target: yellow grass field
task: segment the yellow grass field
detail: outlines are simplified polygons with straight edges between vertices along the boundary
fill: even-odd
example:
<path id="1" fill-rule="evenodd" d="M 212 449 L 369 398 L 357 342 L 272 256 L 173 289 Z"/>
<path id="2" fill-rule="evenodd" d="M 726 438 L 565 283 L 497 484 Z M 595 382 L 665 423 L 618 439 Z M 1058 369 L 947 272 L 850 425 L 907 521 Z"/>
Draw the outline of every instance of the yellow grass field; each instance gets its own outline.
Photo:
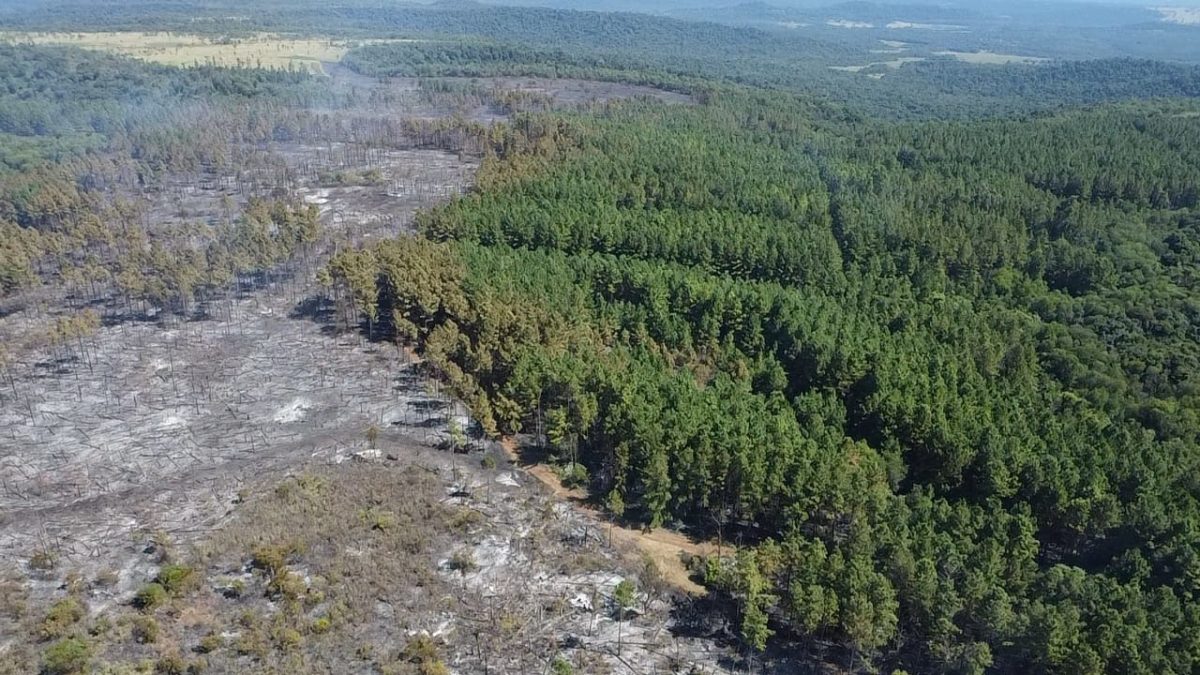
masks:
<path id="1" fill-rule="evenodd" d="M 293 39 L 267 34 L 236 38 L 212 38 L 193 35 L 163 32 L 151 33 L 125 32 L 41 33 L 0 32 L 0 40 L 11 43 L 27 43 L 71 46 L 107 51 L 153 62 L 176 66 L 203 64 L 242 67 L 255 67 L 305 70 L 322 75 L 321 61 L 338 61 L 356 43 L 322 39 Z"/>

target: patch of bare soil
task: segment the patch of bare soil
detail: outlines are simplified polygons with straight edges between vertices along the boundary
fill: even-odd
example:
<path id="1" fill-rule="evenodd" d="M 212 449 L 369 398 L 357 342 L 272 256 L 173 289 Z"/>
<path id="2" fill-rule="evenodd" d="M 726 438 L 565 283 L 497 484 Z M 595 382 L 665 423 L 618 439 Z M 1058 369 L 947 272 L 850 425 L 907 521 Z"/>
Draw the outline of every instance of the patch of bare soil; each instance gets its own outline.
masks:
<path id="1" fill-rule="evenodd" d="M 546 464 L 536 463 L 522 466 L 524 470 L 549 489 L 550 494 L 571 504 L 585 517 L 604 530 L 611 543 L 621 549 L 636 551 L 638 555 L 652 560 L 666 582 L 675 589 L 693 596 L 704 596 L 707 590 L 692 579 L 684 559 L 693 556 L 709 556 L 719 554 L 716 543 L 695 541 L 681 533 L 665 529 L 643 530 L 623 526 L 614 522 L 589 505 L 587 492 L 579 488 L 569 488 L 564 486 L 557 472 Z M 501 444 L 509 458 L 515 462 L 519 461 L 514 441 L 506 438 Z"/>

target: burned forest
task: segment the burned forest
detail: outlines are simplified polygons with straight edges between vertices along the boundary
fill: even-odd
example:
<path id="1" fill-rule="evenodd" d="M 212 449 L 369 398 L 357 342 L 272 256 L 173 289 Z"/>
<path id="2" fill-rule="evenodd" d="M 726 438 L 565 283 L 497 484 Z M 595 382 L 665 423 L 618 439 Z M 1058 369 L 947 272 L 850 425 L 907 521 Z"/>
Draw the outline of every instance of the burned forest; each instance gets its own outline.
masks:
<path id="1" fill-rule="evenodd" d="M 1200 112 L 1200 41 L 1189 11 L 1118 4 L 1004 6 L 950 0 L 936 7 L 881 3 L 626 7 L 608 0 L 553 7 L 345 0 L 0 1 L 0 674 L 338 673 L 379 675 L 837 673 L 1194 673 L 1200 666 Z"/>

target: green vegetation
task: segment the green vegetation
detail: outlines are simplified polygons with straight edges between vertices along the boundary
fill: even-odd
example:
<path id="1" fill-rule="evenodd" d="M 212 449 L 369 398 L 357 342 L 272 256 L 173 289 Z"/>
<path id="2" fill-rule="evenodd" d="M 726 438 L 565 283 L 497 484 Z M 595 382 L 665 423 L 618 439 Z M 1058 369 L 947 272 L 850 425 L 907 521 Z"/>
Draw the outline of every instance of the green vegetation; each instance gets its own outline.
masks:
<path id="1" fill-rule="evenodd" d="M 186 137 L 171 138 L 162 136 L 179 111 L 171 109 L 188 102 L 207 101 L 217 104 L 251 99 L 306 102 L 318 93 L 308 76 L 295 72 L 206 66 L 182 69 L 152 65 L 78 49 L 0 44 L 0 141 L 0 175 L 7 169 L 30 169 L 46 161 L 59 161 L 104 148 L 113 143 L 146 142 L 152 135 L 161 148 L 172 142 L 187 142 Z"/>
<path id="2" fill-rule="evenodd" d="M 350 51 L 344 62 L 364 74 L 426 77 L 519 75 L 549 77 L 572 77 L 620 81 L 694 93 L 706 99 L 716 86 L 738 84 L 786 90 L 838 102 L 851 111 L 886 118 L 919 119 L 1008 114 L 1111 101 L 1146 98 L 1200 98 L 1200 67 L 1128 58 L 984 67 L 944 57 L 906 65 L 880 80 L 830 71 L 829 66 L 848 57 L 830 44 L 792 44 L 770 35 L 716 36 L 718 47 L 698 57 L 693 51 L 661 46 L 656 50 L 618 49 L 610 45 L 573 42 L 566 37 L 534 41 L 535 47 L 520 44 L 470 41 L 376 44 Z M 497 35 L 496 39 L 513 40 L 511 35 Z"/>
<path id="3" fill-rule="evenodd" d="M 160 626 L 156 619 L 150 616 L 140 616 L 133 618 L 131 628 L 131 636 L 134 641 L 141 644 L 151 644 L 157 642 L 160 634 Z"/>
<path id="4" fill-rule="evenodd" d="M 147 314 L 198 315 L 196 304 L 336 248 L 320 280 L 365 318 L 366 338 L 412 343 L 491 436 L 514 435 L 547 451 L 566 486 L 583 488 L 616 519 L 653 529 L 669 522 L 737 549 L 695 564 L 753 660 L 783 642 L 815 648 L 856 668 L 918 672 L 1193 672 L 1200 668 L 1200 291 L 1200 68 L 1131 58 L 984 67 L 942 57 L 857 77 L 828 67 L 859 60 L 866 45 L 637 15 L 469 5 L 294 7 L 273 2 L 232 28 L 221 0 L 210 4 L 60 3 L 51 11 L 0 6 L 10 28 L 167 28 L 222 35 L 271 30 L 419 40 L 360 44 L 346 55 L 347 78 L 414 76 L 424 100 L 446 93 L 508 119 L 491 127 L 461 118 L 386 125 L 387 91 L 336 92 L 322 79 L 282 70 L 160 66 L 68 48 L 0 45 L 0 294 L 14 297 L 40 285 L 60 285 L 74 306 L 24 345 L 70 360 L 104 321 L 89 305 L 116 299 Z M 177 653 L 184 642 L 213 662 L 286 671 L 303 657 L 317 670 L 343 657 L 321 648 L 399 587 L 434 587 L 432 539 L 479 529 L 478 512 L 445 509 L 431 480 L 412 472 L 374 485 L 365 471 L 335 487 L 302 475 L 263 497 L 254 527 L 227 531 L 214 544 L 228 569 L 254 568 L 211 599 L 227 609 L 208 626 L 185 626 L 175 610 L 201 586 L 206 559 L 167 563 L 133 598 L 120 638 L 164 673 L 194 667 Z M 477 189 L 417 218 L 421 234 L 359 248 L 322 239 L 321 211 L 288 195 L 289 182 L 254 187 L 203 223 L 139 211 L 122 196 L 164 186 L 179 172 L 240 184 L 257 174 L 243 149 L 291 142 L 312 129 L 331 155 L 333 144 L 371 135 L 379 151 L 411 131 L 414 147 L 451 146 L 450 135 L 483 150 Z M 52 673 L 78 673 L 112 649 L 113 624 L 96 622 L 90 641 L 83 638 L 85 609 L 73 590 L 21 628 L 38 644 L 21 663 Z M 548 94 L 492 91 L 495 83 L 435 78 L 584 77 L 670 89 L 693 106 L 635 100 L 553 112 Z M 361 652 L 381 672 L 448 673 L 434 640 L 420 635 L 397 653 Z M 387 185 L 382 170 L 317 170 L 325 188 Z M 620 635 L 638 590 L 627 580 L 613 589 Z M 370 99 L 373 115 L 339 120 L 318 110 Z M 469 548 L 458 548 L 445 565 L 465 578 L 479 567 Z M 34 552 L 27 567 L 47 577 L 59 561 L 51 551 Z M 468 451 L 467 431 L 455 420 L 448 425 L 448 449 Z M 371 424 L 362 436 L 375 449 L 384 431 Z M 554 672 L 571 672 L 567 660 L 544 660 Z"/>
<path id="5" fill-rule="evenodd" d="M 81 603 L 73 597 L 68 597 L 55 602 L 48 611 L 39 628 L 39 637 L 44 640 L 52 640 L 66 636 L 81 619 L 85 616 L 86 612 Z"/>
<path id="6" fill-rule="evenodd" d="M 169 595 L 167 591 L 161 584 L 154 582 L 143 586 L 136 594 L 134 600 L 134 606 L 146 612 L 150 612 L 165 604 L 169 600 Z"/>
<path id="7" fill-rule="evenodd" d="M 75 637 L 70 637 L 53 644 L 44 651 L 43 659 L 42 672 L 48 675 L 69 675 L 82 672 L 87 668 L 91 658 L 91 647 L 85 640 Z"/>
<path id="8" fill-rule="evenodd" d="M 177 596 L 194 586 L 197 580 L 195 570 L 189 566 L 177 564 L 168 564 L 161 568 L 155 580 L 156 584 L 160 585 L 167 593 Z"/>
<path id="9" fill-rule="evenodd" d="M 331 268 L 352 297 L 373 298 L 384 327 L 416 336 L 426 355 L 493 434 L 557 428 L 548 445 L 577 451 L 595 493 L 622 516 L 654 525 L 675 518 L 698 530 L 758 543 L 733 560 L 711 561 L 705 582 L 734 599 L 745 643 L 759 650 L 775 635 L 839 639 L 853 655 L 913 670 L 1052 670 L 1187 671 L 1196 663 L 1189 638 L 1200 626 L 1191 580 L 1200 503 L 1194 486 L 1200 349 L 1189 329 L 1200 301 L 1190 270 L 1198 204 L 1200 123 L 1172 107 L 1118 106 L 1028 120 L 906 125 L 843 125 L 779 97 L 725 95 L 697 109 L 626 103 L 597 116 L 519 118 L 480 174 L 481 189 L 423 217 L 424 239 L 402 239 L 342 255 Z"/>

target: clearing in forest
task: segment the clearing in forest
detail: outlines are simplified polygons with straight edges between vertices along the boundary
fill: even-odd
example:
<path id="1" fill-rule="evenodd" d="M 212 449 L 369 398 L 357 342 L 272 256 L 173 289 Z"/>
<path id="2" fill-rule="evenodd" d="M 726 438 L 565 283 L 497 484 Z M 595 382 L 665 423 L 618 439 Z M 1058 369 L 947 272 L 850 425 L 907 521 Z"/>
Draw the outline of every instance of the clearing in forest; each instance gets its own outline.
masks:
<path id="1" fill-rule="evenodd" d="M 894 70 L 901 68 L 904 64 L 924 61 L 925 59 L 921 57 L 901 57 L 892 60 L 869 63 L 865 65 L 845 66 L 830 66 L 830 69 L 838 71 L 857 73 L 867 69 L 879 66 L 885 67 Z"/>
<path id="2" fill-rule="evenodd" d="M 1051 59 L 1040 57 L 997 53 L 984 50 L 973 52 L 962 52 L 950 50 L 937 51 L 933 54 L 940 56 L 949 56 L 961 61 L 969 63 L 990 65 L 1025 64 L 1034 64 L 1045 63 Z"/>
<path id="3" fill-rule="evenodd" d="M 211 65 L 305 70 L 317 74 L 325 74 L 320 63 L 340 60 L 348 50 L 363 43 L 325 39 L 295 39 L 264 33 L 235 38 L 229 37 L 212 37 L 166 32 L 106 32 L 28 33 L 9 32 L 0 34 L 0 38 L 9 43 L 71 46 L 105 51 L 172 66 Z"/>

